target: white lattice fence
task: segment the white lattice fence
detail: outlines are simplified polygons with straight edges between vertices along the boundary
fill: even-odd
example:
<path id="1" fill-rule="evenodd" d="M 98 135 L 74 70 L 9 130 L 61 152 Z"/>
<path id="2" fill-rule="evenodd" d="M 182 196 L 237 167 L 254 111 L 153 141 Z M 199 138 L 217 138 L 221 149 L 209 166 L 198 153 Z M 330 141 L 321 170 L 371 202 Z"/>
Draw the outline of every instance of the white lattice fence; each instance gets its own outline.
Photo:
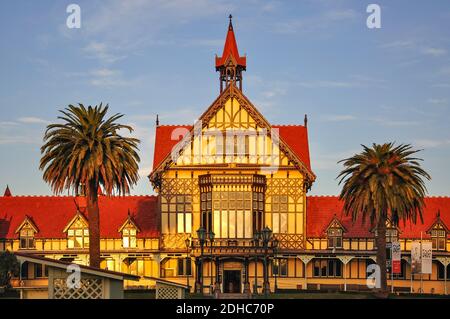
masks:
<path id="1" fill-rule="evenodd" d="M 157 283 L 156 288 L 156 299 L 178 299 L 182 298 L 183 288 L 175 286 L 163 284 L 161 283 Z"/>
<path id="2" fill-rule="evenodd" d="M 103 299 L 103 279 L 80 279 L 80 288 L 69 288 L 66 283 L 66 279 L 54 279 L 53 284 L 53 293 L 54 299 Z"/>

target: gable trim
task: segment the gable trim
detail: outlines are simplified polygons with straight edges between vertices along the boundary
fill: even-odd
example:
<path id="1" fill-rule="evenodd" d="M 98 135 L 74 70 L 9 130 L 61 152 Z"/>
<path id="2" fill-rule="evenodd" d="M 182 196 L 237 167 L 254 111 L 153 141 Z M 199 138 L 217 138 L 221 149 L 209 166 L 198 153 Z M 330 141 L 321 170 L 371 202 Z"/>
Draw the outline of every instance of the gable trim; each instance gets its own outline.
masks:
<path id="1" fill-rule="evenodd" d="M 198 133 L 207 126 L 209 122 L 219 109 L 223 107 L 229 98 L 235 98 L 243 108 L 254 120 L 258 127 L 267 129 L 267 135 L 272 138 L 275 137 L 279 142 L 278 148 L 284 153 L 297 169 L 305 175 L 306 186 L 309 190 L 316 178 L 315 175 L 291 149 L 278 133 L 272 132 L 272 128 L 270 124 L 242 92 L 232 84 L 231 84 L 221 93 L 211 105 L 200 117 L 196 124 L 202 121 L 202 127 L 195 125 L 189 130 L 189 134 L 185 134 L 181 140 L 176 143 L 173 149 L 179 155 L 191 141 L 194 133 Z M 171 152 L 162 160 L 158 166 L 154 168 L 150 175 L 148 176 L 154 187 L 159 188 L 160 186 L 162 173 L 167 170 L 172 162 L 171 156 L 172 152 Z M 272 136 L 272 133 L 277 135 Z"/>
<path id="2" fill-rule="evenodd" d="M 64 228 L 63 233 L 66 233 L 75 221 L 79 218 L 83 220 L 88 227 L 89 224 L 87 218 L 79 211 L 78 210 L 74 217 L 70 220 L 66 227 Z"/>

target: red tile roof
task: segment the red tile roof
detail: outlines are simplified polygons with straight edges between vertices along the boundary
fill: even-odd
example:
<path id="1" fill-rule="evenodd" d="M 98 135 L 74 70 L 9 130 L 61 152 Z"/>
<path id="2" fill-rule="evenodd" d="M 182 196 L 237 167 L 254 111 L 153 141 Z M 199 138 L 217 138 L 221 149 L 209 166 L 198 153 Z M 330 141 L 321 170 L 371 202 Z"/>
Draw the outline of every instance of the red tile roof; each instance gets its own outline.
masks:
<path id="1" fill-rule="evenodd" d="M 346 216 L 342 210 L 343 206 L 343 202 L 336 196 L 307 196 L 307 237 L 326 237 L 325 230 L 332 220 L 335 214 L 336 217 L 347 230 L 343 237 L 352 237 L 356 238 L 373 237 L 373 233 L 370 232 L 373 228 L 368 220 L 363 226 L 361 218 L 353 222 L 350 216 Z M 399 226 L 400 234 L 400 238 L 420 238 L 422 232 L 424 238 L 430 237 L 426 232 L 433 224 L 439 211 L 442 222 L 448 227 L 450 226 L 450 197 L 427 197 L 425 200 L 425 205 L 423 217 L 423 225 L 419 220 L 416 225 L 408 221 L 404 225 L 401 221 Z"/>
<path id="2" fill-rule="evenodd" d="M 280 136 L 292 150 L 302 162 L 306 165 L 309 170 L 311 170 L 310 158 L 308 136 L 308 132 L 307 127 L 300 125 L 274 125 L 271 127 L 279 129 Z"/>
<path id="3" fill-rule="evenodd" d="M 188 133 L 192 126 L 186 125 L 161 125 L 156 127 L 156 132 L 154 152 L 153 169 L 157 168 L 159 165 L 171 151 L 174 146 L 183 138 L 184 134 Z M 181 135 L 177 133 L 183 134 Z"/>
<path id="4" fill-rule="evenodd" d="M 174 146 L 181 140 L 184 135 L 181 136 L 177 133 L 187 133 L 193 126 L 181 125 L 161 125 L 156 128 L 155 146 L 154 151 L 153 169 L 155 169 L 165 158 L 171 151 Z M 311 170 L 309 149 L 307 128 L 300 125 L 273 125 L 272 128 L 279 129 L 280 136 L 289 146 L 301 161 L 306 165 L 309 170 Z M 183 129 L 179 130 L 175 131 L 175 129 Z"/>
<path id="5" fill-rule="evenodd" d="M 28 215 L 39 231 L 36 235 L 37 238 L 64 238 L 67 236 L 62 232 L 72 218 L 76 215 L 77 209 L 75 202 L 75 197 L 69 196 L 13 196 L 9 197 L 0 197 L 0 238 L 17 238 L 16 230 Z M 119 228 L 128 217 L 129 210 L 133 219 L 141 231 L 136 237 L 154 238 L 159 237 L 159 226 L 160 218 L 157 207 L 157 196 L 137 196 L 115 197 L 99 196 L 100 220 L 100 230 L 102 238 L 120 238 Z M 87 211 L 83 214 L 88 217 Z"/>
<path id="6" fill-rule="evenodd" d="M 229 57 L 229 56 L 233 56 L 236 61 L 237 65 L 244 67 L 245 70 L 246 66 L 246 57 L 241 57 L 239 54 L 236 40 L 231 20 L 230 21 L 226 38 L 224 47 L 223 52 L 221 57 L 216 57 L 216 69 L 224 65 Z"/>

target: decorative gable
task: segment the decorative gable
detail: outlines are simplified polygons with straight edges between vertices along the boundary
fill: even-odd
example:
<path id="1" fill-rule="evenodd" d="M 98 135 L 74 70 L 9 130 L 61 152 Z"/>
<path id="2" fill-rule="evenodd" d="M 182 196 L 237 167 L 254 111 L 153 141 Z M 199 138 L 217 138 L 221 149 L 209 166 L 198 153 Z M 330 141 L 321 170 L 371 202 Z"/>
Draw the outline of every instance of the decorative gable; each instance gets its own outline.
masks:
<path id="1" fill-rule="evenodd" d="M 280 166 L 293 166 L 304 175 L 307 188 L 309 188 L 316 177 L 309 168 L 297 155 L 281 137 L 277 129 L 273 129 L 266 119 L 262 116 L 246 97 L 232 84 L 223 91 L 212 105 L 202 115 L 197 123 L 188 132 L 179 133 L 184 136 L 173 148 L 171 152 L 154 168 L 149 178 L 157 189 L 159 187 L 162 172 L 173 166 L 233 163 L 244 163 L 265 166 L 269 169 Z M 217 156 L 220 151 L 219 146 L 223 149 L 222 154 L 229 155 L 230 150 L 235 144 L 237 152 L 231 152 L 239 157 Z M 242 130 L 243 134 L 233 132 L 235 141 L 231 141 L 223 132 Z M 226 138 L 221 140 L 220 134 Z"/>
<path id="2" fill-rule="evenodd" d="M 325 233 L 327 233 L 331 230 L 335 229 L 339 229 L 343 232 L 344 232 L 348 231 L 346 229 L 339 220 L 335 214 L 333 217 L 333 218 L 326 228 L 325 231 Z"/>
<path id="3" fill-rule="evenodd" d="M 121 226 L 119 227 L 118 232 L 123 232 L 124 229 L 129 228 L 133 228 L 138 232 L 140 232 L 140 230 L 138 226 L 136 224 L 133 218 L 130 214 L 130 212 L 129 211 L 127 218 Z"/>
<path id="4" fill-rule="evenodd" d="M 29 216 L 26 216 L 22 223 L 21 223 L 15 231 L 16 234 L 20 233 L 22 231 L 32 231 L 34 234 L 39 232 L 38 228 Z"/>
<path id="5" fill-rule="evenodd" d="M 74 228 L 78 229 L 87 228 L 88 226 L 88 221 L 84 215 L 80 212 L 78 211 L 76 215 L 72 218 L 64 229 L 63 231 L 64 233 L 68 232 L 69 229 Z"/>

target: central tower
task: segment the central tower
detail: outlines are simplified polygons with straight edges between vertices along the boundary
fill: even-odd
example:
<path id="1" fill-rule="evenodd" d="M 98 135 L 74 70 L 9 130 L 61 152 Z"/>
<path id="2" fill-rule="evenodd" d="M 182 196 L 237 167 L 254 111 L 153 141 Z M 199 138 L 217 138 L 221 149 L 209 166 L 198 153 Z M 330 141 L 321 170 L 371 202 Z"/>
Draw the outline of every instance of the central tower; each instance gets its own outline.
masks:
<path id="1" fill-rule="evenodd" d="M 244 56 L 240 57 L 238 49 L 236 39 L 234 33 L 232 22 L 232 16 L 230 13 L 229 19 L 230 19 L 229 23 L 228 30 L 222 55 L 221 57 L 216 56 L 216 71 L 220 72 L 219 78 L 220 84 L 220 94 L 230 83 L 234 83 L 242 92 L 242 71 L 246 71 L 246 57 Z"/>

